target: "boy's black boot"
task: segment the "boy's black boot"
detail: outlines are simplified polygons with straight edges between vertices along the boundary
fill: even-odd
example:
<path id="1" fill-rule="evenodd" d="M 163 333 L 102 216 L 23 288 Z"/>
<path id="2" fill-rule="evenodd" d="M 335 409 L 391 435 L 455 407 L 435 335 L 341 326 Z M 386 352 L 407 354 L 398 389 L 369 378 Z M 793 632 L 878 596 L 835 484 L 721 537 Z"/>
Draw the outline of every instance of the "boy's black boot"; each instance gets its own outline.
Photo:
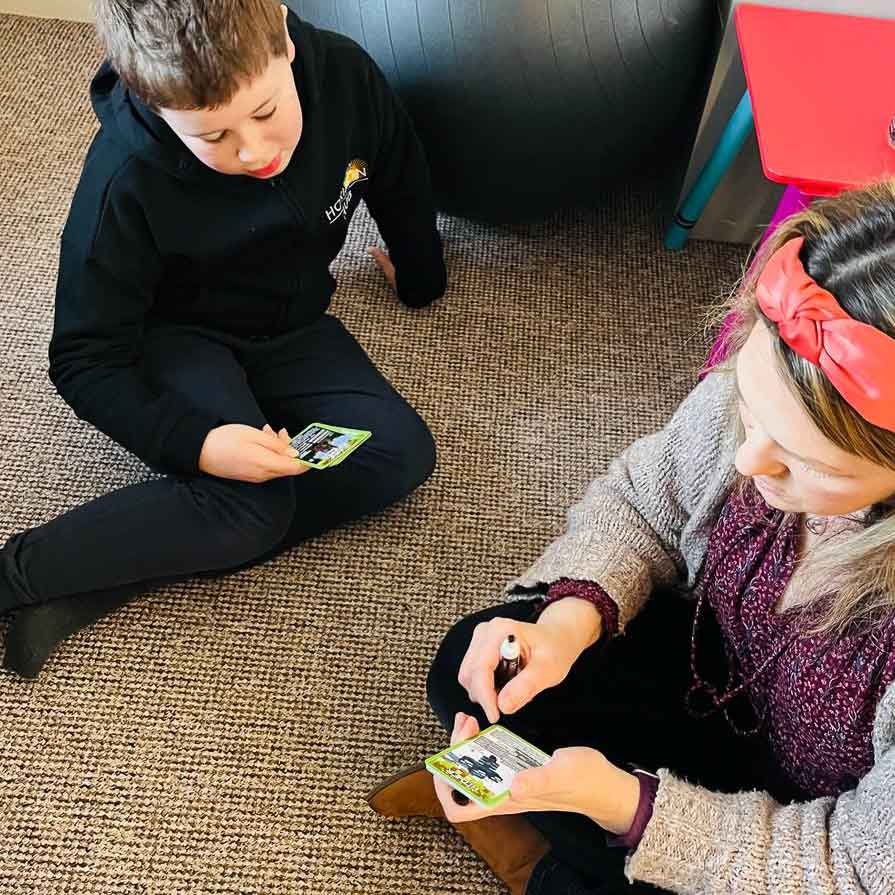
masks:
<path id="1" fill-rule="evenodd" d="M 7 627 L 3 667 L 29 679 L 36 678 L 51 654 L 59 644 L 77 632 L 131 601 L 140 592 L 135 589 L 123 588 L 119 590 L 69 596 L 43 603 L 23 606 L 15 610 Z"/>

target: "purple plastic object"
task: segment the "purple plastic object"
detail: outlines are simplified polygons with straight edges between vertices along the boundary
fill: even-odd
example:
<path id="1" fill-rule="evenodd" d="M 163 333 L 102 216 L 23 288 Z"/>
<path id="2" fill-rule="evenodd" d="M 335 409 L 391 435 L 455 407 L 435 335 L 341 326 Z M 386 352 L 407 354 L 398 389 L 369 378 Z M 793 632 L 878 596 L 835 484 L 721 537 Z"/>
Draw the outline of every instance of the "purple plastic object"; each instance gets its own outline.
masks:
<path id="1" fill-rule="evenodd" d="M 761 239 L 759 246 L 760 248 L 783 220 L 807 207 L 811 201 L 811 197 L 803 193 L 798 187 L 790 185 L 786 188 L 770 221 Z M 725 359 L 729 353 L 728 335 L 735 322 L 736 316 L 731 310 L 723 321 L 716 339 L 711 348 L 707 359 L 699 375 L 700 379 L 704 377 L 710 369 Z"/>

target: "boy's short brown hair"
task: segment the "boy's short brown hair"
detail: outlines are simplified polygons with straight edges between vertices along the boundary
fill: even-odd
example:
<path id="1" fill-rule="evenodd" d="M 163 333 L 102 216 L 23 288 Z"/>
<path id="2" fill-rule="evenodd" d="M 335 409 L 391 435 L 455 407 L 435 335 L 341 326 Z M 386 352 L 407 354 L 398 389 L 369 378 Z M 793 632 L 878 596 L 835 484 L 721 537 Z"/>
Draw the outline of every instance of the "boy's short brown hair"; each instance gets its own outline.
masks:
<path id="1" fill-rule="evenodd" d="M 280 0 L 96 0 L 96 28 L 101 43 L 112 65 L 126 86 L 151 108 L 188 109 L 215 108 L 230 102 L 242 83 L 262 73 L 272 58 L 288 55 Z"/>

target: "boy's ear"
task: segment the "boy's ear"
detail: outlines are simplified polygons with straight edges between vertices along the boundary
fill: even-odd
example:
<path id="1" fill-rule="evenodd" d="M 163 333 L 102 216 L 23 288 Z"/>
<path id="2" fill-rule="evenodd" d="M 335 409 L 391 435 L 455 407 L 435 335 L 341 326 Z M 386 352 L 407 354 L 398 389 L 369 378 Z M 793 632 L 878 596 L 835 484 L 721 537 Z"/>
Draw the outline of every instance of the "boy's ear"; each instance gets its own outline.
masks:
<path id="1" fill-rule="evenodd" d="M 295 47 L 288 32 L 287 19 L 289 10 L 285 4 L 281 4 L 281 11 L 283 18 L 284 28 L 286 32 L 287 54 L 288 62 L 291 64 L 294 60 L 296 52 Z"/>

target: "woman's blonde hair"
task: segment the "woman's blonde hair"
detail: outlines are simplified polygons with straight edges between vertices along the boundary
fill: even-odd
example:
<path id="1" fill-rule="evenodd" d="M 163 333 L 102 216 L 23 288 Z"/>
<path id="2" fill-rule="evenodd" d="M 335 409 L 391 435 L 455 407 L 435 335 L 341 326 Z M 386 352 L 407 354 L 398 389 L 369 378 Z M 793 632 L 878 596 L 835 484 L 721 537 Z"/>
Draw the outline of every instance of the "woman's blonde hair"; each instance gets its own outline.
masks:
<path id="1" fill-rule="evenodd" d="M 272 58 L 288 55 L 281 3 L 276 0 L 95 0 L 96 28 L 100 42 L 111 64 L 125 85 L 150 108 L 185 109 L 215 108 L 225 105 L 235 96 L 241 84 L 265 72 Z"/>
<path id="2" fill-rule="evenodd" d="M 764 319 L 772 336 L 779 372 L 814 424 L 827 439 L 843 450 L 895 471 L 895 433 L 867 423 L 838 393 L 820 369 L 790 349 L 758 307 L 755 288 L 768 258 L 783 244 L 801 235 L 805 241 L 799 256 L 807 272 L 820 286 L 831 292 L 849 315 L 895 338 L 895 181 L 886 181 L 820 201 L 785 220 L 762 246 L 727 307 L 736 313 L 736 322 L 728 337 L 732 354 L 724 366 L 729 370 L 757 319 Z M 804 571 L 803 585 L 822 598 L 811 602 L 815 631 L 838 635 L 877 624 L 895 612 L 895 507 L 883 504 L 872 508 L 863 530 L 849 539 L 833 541 L 814 550 Z"/>

